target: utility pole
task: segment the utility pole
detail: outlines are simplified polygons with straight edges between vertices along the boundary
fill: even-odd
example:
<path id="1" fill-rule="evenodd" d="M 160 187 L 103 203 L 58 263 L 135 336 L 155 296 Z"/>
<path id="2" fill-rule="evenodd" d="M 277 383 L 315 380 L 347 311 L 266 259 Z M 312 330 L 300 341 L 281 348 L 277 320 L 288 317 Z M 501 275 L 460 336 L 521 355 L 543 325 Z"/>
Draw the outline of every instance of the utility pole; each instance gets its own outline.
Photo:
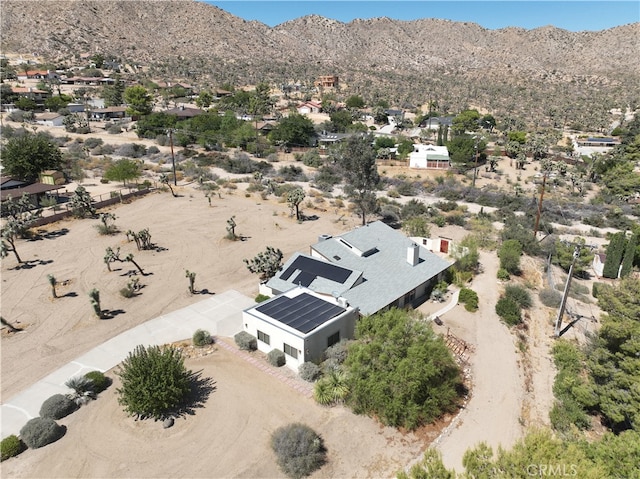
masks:
<path id="1" fill-rule="evenodd" d="M 169 129 L 169 135 L 171 152 L 172 160 L 173 173 L 174 181 L 174 186 L 177 186 L 177 181 L 176 168 L 174 152 L 173 135 L 173 129 Z"/>
<path id="2" fill-rule="evenodd" d="M 555 324 L 555 332 L 554 330 L 555 337 L 559 337 L 563 317 L 566 305 L 566 303 L 570 287 L 574 265 L 580 253 L 580 245 L 576 244 L 575 247 L 572 260 L 569 271 L 562 298 Z"/>
<path id="3" fill-rule="evenodd" d="M 540 197 L 537 210 L 534 229 L 534 239 L 536 239 L 537 235 L 542 208 L 542 204 L 545 190 L 546 182 L 548 172 L 546 169 L 543 176 L 542 188 L 540 193 Z"/>

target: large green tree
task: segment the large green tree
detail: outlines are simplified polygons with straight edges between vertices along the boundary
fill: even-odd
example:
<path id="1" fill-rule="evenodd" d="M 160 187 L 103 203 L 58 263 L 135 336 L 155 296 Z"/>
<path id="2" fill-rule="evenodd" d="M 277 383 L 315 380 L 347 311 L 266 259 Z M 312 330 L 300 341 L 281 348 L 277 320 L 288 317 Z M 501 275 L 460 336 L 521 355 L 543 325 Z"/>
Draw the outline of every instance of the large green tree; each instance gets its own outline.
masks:
<path id="1" fill-rule="evenodd" d="M 145 347 L 139 344 L 127 357 L 117 371 L 122 383 L 121 387 L 117 389 L 119 403 L 129 415 L 141 418 L 149 418 L 162 419 L 170 414 L 186 400 L 190 392 L 193 373 L 186 369 L 182 355 L 179 350 L 172 347 L 151 346 Z"/>
<path id="2" fill-rule="evenodd" d="M 4 175 L 12 176 L 25 181 L 36 181 L 40 173 L 45 170 L 52 169 L 60 169 L 62 161 L 62 154 L 58 146 L 53 143 L 48 135 L 39 133 L 37 134 L 28 134 L 21 136 L 10 138 L 2 149 L 2 162 Z"/>
<path id="3" fill-rule="evenodd" d="M 269 133 L 269 138 L 272 143 L 289 147 L 294 146 L 309 146 L 315 135 L 313 122 L 306 116 L 295 113 L 283 118 L 278 125 Z"/>
<path id="4" fill-rule="evenodd" d="M 481 163 L 486 159 L 485 148 L 486 150 L 486 141 L 466 134 L 462 134 L 454 137 L 446 143 L 452 164 L 457 167 L 463 169 L 469 168 L 475 166 L 478 162 Z"/>
<path id="5" fill-rule="evenodd" d="M 123 95 L 124 100 L 127 105 L 127 114 L 132 116 L 141 117 L 150 114 L 153 108 L 153 99 L 151 95 L 147 90 L 147 89 L 140 85 L 135 85 L 125 89 Z"/>
<path id="6" fill-rule="evenodd" d="M 609 243 L 606 249 L 606 257 L 603 269 L 603 276 L 607 278 L 618 278 L 618 275 L 625 250 L 627 241 L 624 232 L 619 232 L 612 235 Z"/>
<path id="7" fill-rule="evenodd" d="M 331 152 L 331 156 L 341 170 L 345 184 L 345 191 L 351 201 L 355 204 L 359 211 L 362 219 L 362 225 L 366 224 L 367 215 L 376 211 L 378 207 L 375 191 L 380 183 L 380 178 L 376 163 L 377 154 L 372 145 L 372 140 L 370 136 L 355 135 L 349 137 Z"/>
<path id="8" fill-rule="evenodd" d="M 141 174 L 141 166 L 139 161 L 124 158 L 114 162 L 111 166 L 108 167 L 104 174 L 104 178 L 110 181 L 122 181 L 125 186 L 128 180 L 133 180 L 139 178 Z"/>
<path id="9" fill-rule="evenodd" d="M 345 364 L 350 392 L 348 403 L 356 413 L 374 415 L 387 425 L 412 429 L 433 421 L 444 413 L 455 409 L 461 381 L 459 369 L 441 337 L 435 335 L 430 325 L 413 317 L 406 311 L 394 308 L 384 312 L 361 318 L 356 327 L 356 341 L 350 346 Z"/>
<path id="10" fill-rule="evenodd" d="M 452 120 L 452 124 L 451 128 L 455 135 L 463 134 L 467 132 L 472 132 L 477 131 L 480 125 L 480 113 L 476 110 L 465 110 L 460 113 Z"/>

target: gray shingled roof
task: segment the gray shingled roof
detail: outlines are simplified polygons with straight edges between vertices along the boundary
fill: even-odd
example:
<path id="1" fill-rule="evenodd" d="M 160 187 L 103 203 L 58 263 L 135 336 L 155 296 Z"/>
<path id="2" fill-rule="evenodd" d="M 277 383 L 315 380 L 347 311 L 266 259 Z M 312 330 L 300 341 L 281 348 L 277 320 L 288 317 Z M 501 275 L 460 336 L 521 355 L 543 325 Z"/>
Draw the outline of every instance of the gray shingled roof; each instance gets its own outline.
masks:
<path id="1" fill-rule="evenodd" d="M 351 288 L 362 275 L 362 272 L 349 269 L 342 267 L 345 271 L 341 281 L 334 281 L 335 275 L 327 274 L 325 266 L 333 266 L 333 264 L 322 259 L 313 257 L 302 253 L 295 253 L 283 266 L 279 272 L 266 283 L 273 291 L 284 292 L 299 285 L 304 286 L 313 291 L 323 294 L 335 294 L 340 295 Z"/>
<path id="2" fill-rule="evenodd" d="M 349 304 L 360 309 L 361 314 L 373 314 L 392 303 L 425 282 L 448 268 L 450 263 L 419 245 L 419 262 L 413 267 L 407 260 L 408 248 L 415 243 L 400 232 L 393 229 L 382 222 L 376 221 L 340 236 L 320 241 L 311 248 L 332 263 L 346 268 L 363 272 L 364 281 L 341 295 L 348 300 Z"/>

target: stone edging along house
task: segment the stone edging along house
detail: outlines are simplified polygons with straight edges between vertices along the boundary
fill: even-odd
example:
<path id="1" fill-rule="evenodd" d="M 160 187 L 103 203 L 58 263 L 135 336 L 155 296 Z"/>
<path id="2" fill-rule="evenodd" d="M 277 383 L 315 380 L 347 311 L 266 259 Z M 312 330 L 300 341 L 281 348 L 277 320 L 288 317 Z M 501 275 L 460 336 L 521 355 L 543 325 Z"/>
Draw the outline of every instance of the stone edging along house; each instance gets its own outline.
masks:
<path id="1" fill-rule="evenodd" d="M 341 339 L 349 339 L 353 336 L 357 315 L 370 315 L 392 307 L 414 307 L 427 300 L 433 287 L 453 263 L 436 254 L 380 221 L 376 221 L 339 236 L 321 235 L 318 242 L 310 247 L 310 254 L 295 253 L 274 277 L 260 285 L 260 292 L 273 298 L 243 311 L 244 330 L 257 337 L 259 350 L 266 352 L 276 348 L 284 351 L 288 366 L 295 369 L 305 361 L 319 361 L 324 350 Z"/>

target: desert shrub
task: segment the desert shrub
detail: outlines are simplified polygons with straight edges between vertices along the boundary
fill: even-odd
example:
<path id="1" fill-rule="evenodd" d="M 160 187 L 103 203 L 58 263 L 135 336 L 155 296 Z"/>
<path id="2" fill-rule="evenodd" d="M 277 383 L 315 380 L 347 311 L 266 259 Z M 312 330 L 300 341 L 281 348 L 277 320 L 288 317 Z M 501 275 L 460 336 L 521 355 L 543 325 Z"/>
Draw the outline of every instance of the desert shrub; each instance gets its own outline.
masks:
<path id="1" fill-rule="evenodd" d="M 517 239 L 509 239 L 504 241 L 498 250 L 498 256 L 500 259 L 500 268 L 504 269 L 511 274 L 520 274 L 520 259 L 523 250 L 522 245 Z"/>
<path id="2" fill-rule="evenodd" d="M 92 381 L 85 376 L 74 376 L 65 382 L 65 386 L 72 389 L 77 396 L 81 396 L 88 392 L 93 392 L 93 385 Z"/>
<path id="3" fill-rule="evenodd" d="M 154 145 L 153 145 L 147 148 L 147 155 L 157 154 L 161 152 L 160 151 L 158 147 Z"/>
<path id="4" fill-rule="evenodd" d="M 15 435 L 11 435 L 1 440 L 0 445 L 1 461 L 4 461 L 21 453 L 26 449 L 26 445 Z"/>
<path id="5" fill-rule="evenodd" d="M 254 299 L 254 300 L 256 303 L 260 303 L 270 298 L 269 296 L 262 294 L 258 294 Z"/>
<path id="6" fill-rule="evenodd" d="M 436 215 L 438 216 L 434 216 L 432 220 L 435 225 L 439 227 L 443 227 L 446 225 L 446 221 L 445 217 L 441 215 Z"/>
<path id="7" fill-rule="evenodd" d="M 183 403 L 191 392 L 191 384 L 193 373 L 184 366 L 184 360 L 180 351 L 172 347 L 150 346 L 146 347 L 139 345 L 126 357 L 116 374 L 120 377 L 122 385 L 117 391 L 119 395 L 118 401 L 128 415 L 140 418 L 147 418 L 162 419 Z"/>
<path id="8" fill-rule="evenodd" d="M 334 360 L 338 364 L 342 364 L 346 360 L 348 353 L 348 348 L 351 341 L 342 338 L 339 342 L 326 349 L 324 353 L 324 358 L 326 361 L 330 360 Z"/>
<path id="9" fill-rule="evenodd" d="M 518 285 L 507 285 L 505 288 L 505 296 L 513 300 L 522 308 L 527 309 L 531 307 L 532 303 L 531 297 L 529 291 L 523 287 Z"/>
<path id="10" fill-rule="evenodd" d="M 311 167 L 318 168 L 324 164 L 324 161 L 316 150 L 313 150 L 306 152 L 302 155 L 301 159 L 304 165 Z"/>
<path id="11" fill-rule="evenodd" d="M 594 282 L 592 286 L 592 295 L 594 298 L 598 298 L 598 296 L 603 290 L 607 288 L 611 288 L 611 286 L 605 283 Z"/>
<path id="12" fill-rule="evenodd" d="M 271 446 L 277 458 L 277 463 L 285 474 L 291 478 L 298 479 L 309 475 L 323 465 L 326 459 L 326 450 L 323 444 L 322 438 L 311 428 L 301 423 L 294 423 L 279 428 L 271 435 Z"/>
<path id="13" fill-rule="evenodd" d="M 24 425 L 20 431 L 20 436 L 22 440 L 28 448 L 35 449 L 42 447 L 54 442 L 63 437 L 66 431 L 66 428 L 57 424 L 52 418 L 37 417 L 30 420 Z"/>
<path id="14" fill-rule="evenodd" d="M 522 321 L 520 307 L 513 299 L 503 296 L 497 301 L 495 308 L 496 312 L 508 325 L 513 326 L 518 324 Z"/>
<path id="15" fill-rule="evenodd" d="M 118 134 L 122 132 L 122 128 L 119 124 L 115 124 L 108 127 L 107 131 L 110 134 Z"/>
<path id="16" fill-rule="evenodd" d="M 560 305 L 562 297 L 561 293 L 550 288 L 545 288 L 539 292 L 539 297 L 540 301 L 547 307 L 556 308 Z"/>
<path id="17" fill-rule="evenodd" d="M 301 378 L 306 381 L 311 382 L 315 381 L 321 374 L 321 370 L 319 366 L 311 362 L 305 362 L 299 366 L 298 371 Z"/>
<path id="18" fill-rule="evenodd" d="M 62 394 L 55 394 L 44 401 L 41 406 L 39 414 L 42 418 L 59 419 L 65 417 L 73 412 L 77 409 L 76 403 L 66 395 Z"/>
<path id="19" fill-rule="evenodd" d="M 279 367 L 285 365 L 286 361 L 285 355 L 282 351 L 277 349 L 274 349 L 267 354 L 267 360 L 272 366 Z"/>
<path id="20" fill-rule="evenodd" d="M 92 150 L 97 147 L 103 145 L 104 141 L 100 138 L 89 137 L 91 138 L 87 138 L 84 142 L 85 147 L 91 150 Z"/>
<path id="21" fill-rule="evenodd" d="M 510 277 L 509 273 L 506 269 L 502 268 L 500 268 L 497 273 L 497 279 L 501 280 L 502 281 L 506 281 L 510 279 Z"/>
<path id="22" fill-rule="evenodd" d="M 302 168 L 294 165 L 288 165 L 280 168 L 277 172 L 278 176 L 282 177 L 284 181 L 308 181 L 308 180 Z"/>
<path id="23" fill-rule="evenodd" d="M 129 158 L 139 158 L 145 155 L 147 151 L 146 147 L 144 145 L 135 143 L 126 143 L 119 146 L 115 153 L 116 155 Z"/>
<path id="24" fill-rule="evenodd" d="M 194 332 L 192 339 L 194 346 L 199 347 L 205 346 L 210 344 L 214 342 L 213 339 L 208 331 L 199 329 Z"/>
<path id="25" fill-rule="evenodd" d="M 465 309 L 468 311 L 473 312 L 477 311 L 478 307 L 478 296 L 476 292 L 468 288 L 461 288 L 459 295 L 459 302 L 461 302 L 465 305 Z"/>
<path id="26" fill-rule="evenodd" d="M 87 373 L 84 376 L 92 382 L 93 391 L 96 393 L 99 393 L 105 390 L 110 384 L 111 380 L 102 373 L 103 372 L 97 371 L 91 371 Z"/>
<path id="27" fill-rule="evenodd" d="M 257 338 L 245 331 L 241 331 L 234 336 L 234 340 L 239 348 L 242 350 L 257 350 Z"/>

